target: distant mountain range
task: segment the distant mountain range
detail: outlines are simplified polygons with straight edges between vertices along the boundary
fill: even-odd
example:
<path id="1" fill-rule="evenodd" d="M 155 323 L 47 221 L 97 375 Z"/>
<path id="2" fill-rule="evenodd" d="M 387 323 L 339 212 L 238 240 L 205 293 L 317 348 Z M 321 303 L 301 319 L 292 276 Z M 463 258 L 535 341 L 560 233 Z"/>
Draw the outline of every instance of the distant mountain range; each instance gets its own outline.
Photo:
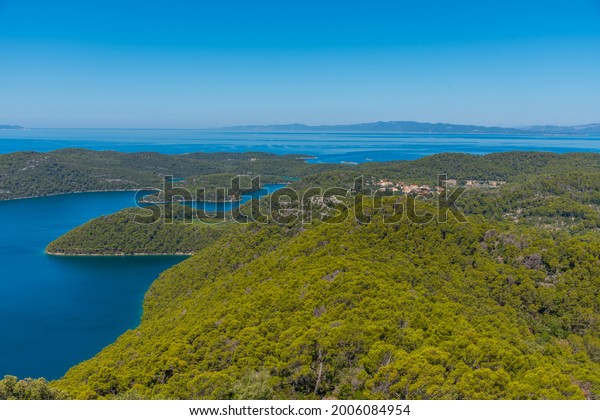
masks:
<path id="1" fill-rule="evenodd" d="M 218 131 L 245 131 L 268 132 L 288 131 L 301 132 L 390 132 L 446 134 L 502 134 L 525 135 L 529 134 L 552 135 L 600 135 L 600 123 L 574 126 L 532 126 L 515 128 L 495 127 L 472 125 L 462 125 L 443 123 L 425 123 L 410 121 L 381 121 L 377 122 L 342 125 L 319 125 L 315 126 L 300 124 L 256 125 L 235 126 L 219 128 Z"/>
<path id="2" fill-rule="evenodd" d="M 517 127 L 504 127 L 454 124 L 446 123 L 427 123 L 411 121 L 379 121 L 375 122 L 340 125 L 313 125 L 297 124 L 251 125 L 245 125 L 206 129 L 204 131 L 266 132 L 387 132 L 431 134 L 498 134 L 521 135 L 600 135 L 600 123 L 570 126 L 540 125 Z M 26 129 L 18 125 L 0 125 L 0 129 Z"/>

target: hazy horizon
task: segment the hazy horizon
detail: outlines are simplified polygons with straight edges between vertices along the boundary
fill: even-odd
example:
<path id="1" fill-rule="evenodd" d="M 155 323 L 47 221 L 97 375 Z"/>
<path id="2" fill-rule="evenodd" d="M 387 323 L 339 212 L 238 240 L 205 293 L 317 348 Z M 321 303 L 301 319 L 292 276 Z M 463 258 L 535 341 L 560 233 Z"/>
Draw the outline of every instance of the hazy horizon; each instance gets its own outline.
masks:
<path id="1" fill-rule="evenodd" d="M 79 129 L 84 130 L 200 130 L 204 131 L 217 130 L 221 130 L 229 128 L 246 127 L 262 127 L 304 125 L 308 127 L 323 126 L 337 126 L 378 123 L 411 122 L 429 124 L 443 124 L 472 126 L 495 127 L 491 125 L 484 125 L 468 123 L 458 123 L 446 121 L 419 121 L 397 120 L 377 120 L 375 121 L 366 121 L 347 123 L 336 123 L 308 124 L 300 122 L 253 124 L 235 124 L 223 126 L 189 127 L 146 127 L 142 126 L 136 127 L 83 127 L 75 126 L 53 127 L 31 126 L 25 126 L 18 124 L 6 123 L 0 120 L 0 125 L 16 125 L 20 126 L 24 129 L 63 129 L 67 130 L 71 129 L 75 130 Z M 509 129 L 513 127 L 517 129 L 538 126 L 562 126 L 561 124 L 524 124 L 516 126 L 507 125 L 497 126 L 496 127 Z M 564 125 L 564 127 L 593 125 L 600 124 L 600 117 L 597 121 L 593 121 L 580 124 Z"/>

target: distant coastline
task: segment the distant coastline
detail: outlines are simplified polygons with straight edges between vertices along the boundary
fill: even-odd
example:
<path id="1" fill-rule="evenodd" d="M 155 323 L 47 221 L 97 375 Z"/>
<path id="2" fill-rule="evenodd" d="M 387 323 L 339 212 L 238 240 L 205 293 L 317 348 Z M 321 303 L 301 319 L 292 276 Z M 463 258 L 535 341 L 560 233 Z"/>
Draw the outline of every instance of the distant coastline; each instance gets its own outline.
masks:
<path id="1" fill-rule="evenodd" d="M 26 128 L 18 125 L 0 125 L 0 129 L 24 129 Z"/>
<path id="2" fill-rule="evenodd" d="M 232 126 L 212 129 L 204 131 L 265 132 L 392 132 L 407 134 L 476 134 L 531 135 L 577 135 L 581 136 L 594 135 L 600 135 L 600 123 L 568 126 L 546 125 L 537 125 L 521 127 L 505 127 L 422 122 L 410 121 L 377 121 L 377 122 L 337 125 L 313 125 L 297 124 L 249 125 Z"/>

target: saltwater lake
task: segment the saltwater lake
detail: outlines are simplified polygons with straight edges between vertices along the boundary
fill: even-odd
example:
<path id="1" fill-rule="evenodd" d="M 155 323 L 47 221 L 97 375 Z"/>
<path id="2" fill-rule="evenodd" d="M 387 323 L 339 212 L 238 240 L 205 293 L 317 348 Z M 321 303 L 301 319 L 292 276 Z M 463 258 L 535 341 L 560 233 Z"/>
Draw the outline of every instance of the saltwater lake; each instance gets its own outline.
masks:
<path id="1" fill-rule="evenodd" d="M 161 272 L 186 258 L 177 256 L 96 257 L 63 257 L 46 255 L 43 251 L 49 242 L 71 229 L 95 217 L 112 213 L 126 207 L 134 206 L 134 192 L 105 192 L 61 195 L 49 197 L 0 202 L 0 338 L 0 378 L 9 373 L 21 377 L 45 377 L 49 379 L 59 378 L 72 366 L 94 355 L 128 329 L 135 328 L 140 322 L 143 297 L 152 282 Z M 206 211 L 229 210 L 240 203 L 204 203 Z M 265 189 L 251 195 L 257 197 L 276 190 L 280 185 L 266 185 Z"/>
<path id="2" fill-rule="evenodd" d="M 0 281 L 0 376 L 10 373 L 22 377 L 44 377 L 52 379 L 62 376 L 69 367 L 95 354 L 129 328 L 134 328 L 140 322 L 142 297 L 158 273 L 184 259 L 179 257 L 88 257 L 74 258 L 48 256 L 44 254 L 45 247 L 49 242 L 76 226 L 93 218 L 134 205 L 132 192 L 112 192 L 108 193 L 89 193 L 0 202 L 0 264 L 2 268 Z"/>
<path id="3" fill-rule="evenodd" d="M 60 377 L 72 366 L 94 355 L 126 330 L 138 326 L 144 294 L 159 273 L 181 261 L 185 257 L 53 257 L 44 254 L 44 248 L 49 242 L 71 229 L 95 217 L 111 213 L 133 205 L 134 192 L 76 194 L 5 202 L 0 202 L 0 343 L 0 378 L 5 374 L 53 379 Z M 514 150 L 532 150 L 562 153 L 591 151 L 600 153 L 600 137 L 572 137 L 464 135 L 413 135 L 385 133 L 212 133 L 195 130 L 86 130 L 34 129 L 30 130 L 0 130 L 0 153 L 31 150 L 48 151 L 68 147 L 129 152 L 148 151 L 172 153 L 231 151 L 235 152 L 262 151 L 280 154 L 297 153 L 315 156 L 314 162 L 341 162 L 354 163 L 416 158 L 440 152 L 463 152 L 480 154 Z M 219 207 L 227 211 L 232 204 L 228 203 Z M 263 193 L 273 191 L 278 186 L 271 186 Z"/>

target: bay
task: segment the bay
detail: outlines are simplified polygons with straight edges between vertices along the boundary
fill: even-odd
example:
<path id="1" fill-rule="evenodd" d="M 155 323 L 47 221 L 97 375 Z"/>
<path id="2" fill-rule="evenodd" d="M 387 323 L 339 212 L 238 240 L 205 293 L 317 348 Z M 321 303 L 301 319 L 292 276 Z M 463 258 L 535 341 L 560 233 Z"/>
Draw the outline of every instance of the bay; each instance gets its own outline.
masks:
<path id="1" fill-rule="evenodd" d="M 100 215 L 109 214 L 134 204 L 134 192 L 107 192 L 63 195 L 40 198 L 0 202 L 0 326 L 0 376 L 11 374 L 21 377 L 44 377 L 52 379 L 62 376 L 69 367 L 88 358 L 113 341 L 128 328 L 134 328 L 140 321 L 142 299 L 149 286 L 161 271 L 183 260 L 183 257 L 61 257 L 49 256 L 44 253 L 45 246 L 51 241 L 72 228 Z"/>
<path id="2" fill-rule="evenodd" d="M 44 250 L 47 244 L 71 229 L 99 216 L 113 213 L 126 207 L 135 206 L 135 192 L 93 192 L 0 202 L 0 352 L 0 378 L 7 374 L 29 377 L 59 378 L 72 366 L 94 355 L 124 332 L 137 326 L 141 318 L 143 297 L 151 284 L 161 272 L 184 260 L 182 256 L 71 257 L 45 255 Z M 194 202 L 192 206 L 203 208 L 208 212 L 227 211 L 239 206 L 239 202 L 228 203 Z M 284 185 L 268 184 L 261 190 L 243 197 L 242 203 L 273 192 Z"/>

